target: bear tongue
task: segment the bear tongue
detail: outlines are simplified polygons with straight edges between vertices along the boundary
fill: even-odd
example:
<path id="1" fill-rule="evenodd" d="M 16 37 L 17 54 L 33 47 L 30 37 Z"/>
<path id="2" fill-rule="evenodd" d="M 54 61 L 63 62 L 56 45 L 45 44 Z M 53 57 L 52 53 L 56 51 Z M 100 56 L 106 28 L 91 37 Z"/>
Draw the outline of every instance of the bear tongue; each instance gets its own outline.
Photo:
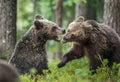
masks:
<path id="1" fill-rule="evenodd" d="M 54 40 L 58 42 L 60 42 L 60 40 L 58 36 L 55 36 Z"/>

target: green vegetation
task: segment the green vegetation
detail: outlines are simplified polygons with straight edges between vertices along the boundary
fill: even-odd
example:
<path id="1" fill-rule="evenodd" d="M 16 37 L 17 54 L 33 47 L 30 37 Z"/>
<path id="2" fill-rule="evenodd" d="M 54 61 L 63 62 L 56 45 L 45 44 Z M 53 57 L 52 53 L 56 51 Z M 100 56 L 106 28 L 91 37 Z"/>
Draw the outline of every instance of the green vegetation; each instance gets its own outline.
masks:
<path id="1" fill-rule="evenodd" d="M 107 64 L 109 63 L 107 62 L 109 61 L 105 60 L 104 59 L 102 67 L 97 69 L 97 73 L 91 76 L 91 78 L 93 81 L 94 82 L 120 82 L 120 64 L 115 64 L 115 62 L 111 68 L 109 68 Z"/>
<path id="2" fill-rule="evenodd" d="M 89 73 L 87 68 L 87 64 L 88 62 L 86 58 L 84 58 L 80 60 L 71 61 L 73 62 L 69 63 L 64 67 L 59 69 L 58 67 L 57 69 L 57 65 L 59 62 L 59 60 L 55 60 L 50 62 L 49 65 L 49 67 L 51 71 L 51 73 L 47 73 L 47 71 L 44 71 L 45 75 L 40 75 L 42 76 L 38 75 L 35 75 L 34 77 L 33 73 L 30 75 L 22 75 L 21 78 L 23 82 L 81 82 L 82 79 L 82 82 L 89 82 L 88 77 L 88 73 Z M 34 81 L 37 80 L 39 81 Z"/>
<path id="3" fill-rule="evenodd" d="M 49 65 L 51 72 L 52 73 L 49 73 L 46 71 L 43 72 L 46 74 L 42 75 L 34 75 L 35 71 L 36 70 L 32 69 L 31 74 L 21 75 L 21 80 L 24 82 L 120 82 L 120 73 L 119 73 L 120 71 L 116 72 L 115 70 L 119 68 L 120 67 L 119 63 L 118 65 L 116 64 L 113 65 L 112 69 L 108 68 L 106 64 L 107 64 L 107 62 L 105 59 L 103 66 L 101 68 L 97 69 L 97 73 L 93 75 L 91 75 L 89 70 L 88 69 L 88 62 L 87 58 L 83 58 L 81 59 L 75 60 L 67 64 L 66 65 L 65 67 L 61 68 L 57 68 L 57 64 L 59 63 L 59 60 L 55 60 L 50 62 Z"/>

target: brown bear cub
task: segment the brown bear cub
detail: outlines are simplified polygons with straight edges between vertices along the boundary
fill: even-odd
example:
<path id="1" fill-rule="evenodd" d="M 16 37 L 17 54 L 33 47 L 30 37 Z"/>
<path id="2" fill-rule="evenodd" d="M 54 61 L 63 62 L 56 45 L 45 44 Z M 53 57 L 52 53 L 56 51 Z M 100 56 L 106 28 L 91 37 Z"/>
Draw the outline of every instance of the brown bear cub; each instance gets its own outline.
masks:
<path id="1" fill-rule="evenodd" d="M 20 82 L 19 75 L 18 71 L 10 64 L 9 64 L 5 61 L 0 60 L 0 82 Z"/>
<path id="2" fill-rule="evenodd" d="M 108 62 L 108 66 L 112 66 L 113 64 L 113 62 L 120 63 L 120 38 L 116 32 L 111 28 L 102 24 L 100 24 L 93 20 L 88 20 L 84 21 L 84 18 L 81 16 L 76 19 L 76 20 L 69 24 L 68 29 L 63 39 L 63 42 L 73 42 L 72 45 L 72 47 L 69 52 L 68 52 L 64 55 L 62 60 L 58 65 L 58 67 L 62 67 L 68 62 L 72 60 L 80 58 L 84 56 L 87 56 L 89 60 L 89 68 L 90 70 L 94 70 L 94 73 L 97 68 L 97 67 L 101 66 L 103 59 L 107 59 L 109 63 Z"/>
<path id="3" fill-rule="evenodd" d="M 58 35 L 60 35 L 65 34 L 65 30 L 61 29 L 57 24 L 53 22 L 43 18 L 39 15 L 36 15 L 34 21 L 34 23 L 28 31 L 23 37 L 17 44 L 14 50 L 14 52 L 9 62 L 15 66 L 17 69 L 18 67 L 19 72 L 23 74 L 25 73 L 29 73 L 29 71 L 31 68 L 35 68 L 36 69 L 38 74 L 43 74 L 43 69 L 47 69 L 46 70 L 48 69 L 47 61 L 48 63 L 47 59 L 47 55 L 46 52 L 45 45 L 47 41 L 48 40 L 52 40 L 59 41 Z"/>

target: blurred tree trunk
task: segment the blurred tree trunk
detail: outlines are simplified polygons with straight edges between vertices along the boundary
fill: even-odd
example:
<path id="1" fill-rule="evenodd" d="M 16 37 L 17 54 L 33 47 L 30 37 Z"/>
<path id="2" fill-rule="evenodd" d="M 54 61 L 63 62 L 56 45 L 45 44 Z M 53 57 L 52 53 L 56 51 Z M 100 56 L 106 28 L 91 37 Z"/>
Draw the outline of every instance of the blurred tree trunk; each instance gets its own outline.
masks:
<path id="1" fill-rule="evenodd" d="M 81 1 L 77 3 L 76 2 L 75 9 L 75 18 L 80 17 L 78 16 L 82 16 L 86 18 L 87 6 L 86 4 L 88 4 Z"/>
<path id="2" fill-rule="evenodd" d="M 38 4 L 42 1 L 40 0 L 34 0 L 33 3 L 33 19 L 35 15 L 36 14 L 40 14 L 41 13 L 40 9 L 40 5 Z"/>
<path id="3" fill-rule="evenodd" d="M 56 7 L 56 22 L 61 28 L 62 26 L 62 12 L 63 4 L 63 0 L 57 0 Z M 57 58 L 62 58 L 62 44 L 60 42 L 58 47 L 57 54 Z"/>
<path id="4" fill-rule="evenodd" d="M 120 0 L 104 0 L 104 23 L 117 31 L 117 32 L 120 36 Z"/>
<path id="5" fill-rule="evenodd" d="M 76 9 L 75 17 L 77 17 L 81 15 L 85 17 L 85 19 L 92 19 L 97 20 L 97 12 L 101 12 L 97 10 L 99 6 L 100 7 L 102 6 L 102 4 L 103 0 L 97 0 L 99 1 L 91 0 L 87 0 L 87 1 L 85 4 L 84 2 L 80 0 L 78 3 L 76 3 L 75 11 Z M 102 10 L 101 9 L 101 8 L 98 9 Z M 99 15 L 100 15 L 100 14 L 99 13 Z"/>
<path id="6" fill-rule="evenodd" d="M 38 10 L 38 0 L 34 0 L 34 2 L 33 9 L 35 15 Z"/>
<path id="7" fill-rule="evenodd" d="M 97 18 L 97 14 L 96 9 L 92 4 L 92 2 L 95 0 L 87 0 L 87 16 L 86 14 L 87 18 L 88 19 L 92 19 L 96 20 Z"/>
<path id="8" fill-rule="evenodd" d="M 10 50 L 14 48 L 15 47 L 16 39 L 16 15 L 17 9 L 16 11 L 17 7 L 17 0 L 0 0 L 0 54 L 4 54 L 2 53 Z"/>
<path id="9" fill-rule="evenodd" d="M 50 18 L 51 20 L 55 20 L 55 13 L 54 4 L 54 0 L 50 0 L 50 4 L 49 2 L 51 12 L 54 12 L 51 14 L 53 14 Z"/>

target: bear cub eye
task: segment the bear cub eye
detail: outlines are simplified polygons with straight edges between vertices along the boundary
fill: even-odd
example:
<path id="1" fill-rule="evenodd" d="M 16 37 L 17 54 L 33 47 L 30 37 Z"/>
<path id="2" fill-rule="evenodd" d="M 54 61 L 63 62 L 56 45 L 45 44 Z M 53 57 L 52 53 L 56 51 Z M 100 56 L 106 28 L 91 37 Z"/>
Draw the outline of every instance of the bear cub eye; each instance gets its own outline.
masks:
<path id="1" fill-rule="evenodd" d="M 74 36 L 76 35 L 72 34 L 71 37 L 73 39 L 76 37 Z"/>
<path id="2" fill-rule="evenodd" d="M 67 31 L 68 32 L 70 32 L 69 28 Z"/>
<path id="3" fill-rule="evenodd" d="M 57 28 L 56 26 L 53 26 L 52 29 L 53 33 Z"/>

